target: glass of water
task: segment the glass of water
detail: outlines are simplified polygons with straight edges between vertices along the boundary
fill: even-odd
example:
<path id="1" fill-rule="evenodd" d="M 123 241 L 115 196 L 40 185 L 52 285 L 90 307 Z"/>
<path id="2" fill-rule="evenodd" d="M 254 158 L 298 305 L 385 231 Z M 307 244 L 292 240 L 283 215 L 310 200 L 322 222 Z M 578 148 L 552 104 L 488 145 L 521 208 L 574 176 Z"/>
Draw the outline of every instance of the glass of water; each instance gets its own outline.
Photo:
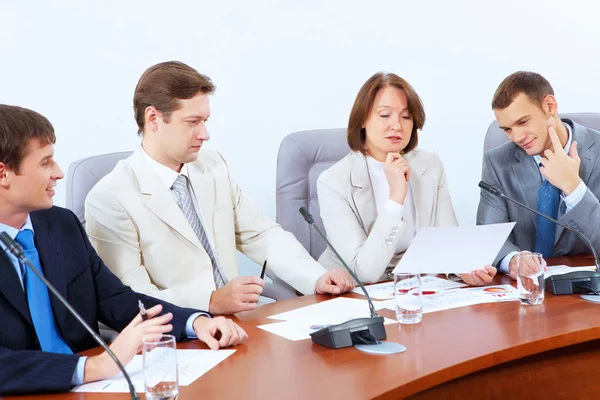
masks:
<path id="1" fill-rule="evenodd" d="M 179 392 L 175 337 L 171 335 L 162 335 L 159 339 L 149 340 L 144 340 L 142 344 L 143 358 L 143 371 L 144 375 L 146 399 L 151 400 L 173 400 L 177 399 Z"/>
<path id="2" fill-rule="evenodd" d="M 421 278 L 419 273 L 396 273 L 394 276 L 394 295 L 395 313 L 398 321 L 403 324 L 416 324 L 421 322 L 423 315 L 421 291 Z"/>
<path id="3" fill-rule="evenodd" d="M 546 268 L 546 262 L 541 254 L 535 253 L 522 252 L 516 255 L 517 259 L 517 281 L 519 293 L 519 298 L 522 305 L 538 305 L 543 303 L 544 299 L 544 272 Z"/>

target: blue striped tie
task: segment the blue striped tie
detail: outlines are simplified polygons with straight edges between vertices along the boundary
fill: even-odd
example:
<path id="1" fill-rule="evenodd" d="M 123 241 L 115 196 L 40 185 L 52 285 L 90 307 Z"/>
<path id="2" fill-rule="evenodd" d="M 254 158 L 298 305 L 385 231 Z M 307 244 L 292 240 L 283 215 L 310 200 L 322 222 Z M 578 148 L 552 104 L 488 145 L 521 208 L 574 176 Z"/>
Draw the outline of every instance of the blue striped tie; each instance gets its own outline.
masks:
<path id="1" fill-rule="evenodd" d="M 536 218 L 536 235 L 535 252 L 540 253 L 545 257 L 550 257 L 554 255 L 554 247 L 556 228 L 556 224 L 538 215 Z M 545 179 L 538 192 L 538 212 L 556 219 L 558 215 L 558 210 L 560 195 L 558 189 Z"/>
<path id="2" fill-rule="evenodd" d="M 48 352 L 67 354 L 74 354 L 65 342 L 59 333 L 55 321 L 53 311 L 51 305 L 48 289 L 35 273 L 27 270 L 26 266 L 21 266 L 24 273 L 25 286 L 29 305 L 30 313 L 39 342 L 42 350 Z M 39 272 L 43 274 L 39 255 L 34 243 L 34 236 L 31 230 L 27 229 L 19 232 L 15 239 L 24 249 L 25 255 Z"/>

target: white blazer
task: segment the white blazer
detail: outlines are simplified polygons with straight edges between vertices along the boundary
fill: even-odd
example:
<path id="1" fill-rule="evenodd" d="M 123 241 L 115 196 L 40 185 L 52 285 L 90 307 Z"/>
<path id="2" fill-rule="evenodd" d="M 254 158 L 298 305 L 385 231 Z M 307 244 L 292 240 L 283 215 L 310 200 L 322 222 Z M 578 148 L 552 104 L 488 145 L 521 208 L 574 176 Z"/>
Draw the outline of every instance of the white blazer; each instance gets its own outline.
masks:
<path id="1" fill-rule="evenodd" d="M 395 254 L 396 246 L 406 225 L 401 216 L 383 210 L 378 216 L 372 186 L 370 180 L 365 156 L 359 152 L 352 152 L 320 175 L 317 184 L 320 213 L 328 238 L 344 260 L 363 282 L 371 283 L 390 278 L 389 274 L 404 253 Z M 415 149 L 404 156 L 408 163 L 411 171 L 409 183 L 412 192 L 416 214 L 417 229 L 424 226 L 457 226 L 458 224 L 451 201 L 442 163 L 436 154 Z M 340 268 L 341 264 L 328 247 L 318 260 L 327 269 Z"/>
<path id="2" fill-rule="evenodd" d="M 170 192 L 162 185 L 159 177 L 147 163 L 139 149 L 132 156 L 122 161 L 91 190 L 86 200 L 86 229 L 92 244 L 105 263 L 123 282 L 134 290 L 168 301 L 179 306 L 208 310 L 211 294 L 215 289 L 211 260 Z M 269 270 L 303 294 L 314 294 L 317 279 L 327 271 L 313 259 L 293 235 L 262 214 L 257 205 L 245 197 L 231 175 L 223 158 L 216 152 L 201 150 L 197 161 L 188 164 L 189 177 L 194 190 L 207 232 L 224 273 L 229 280 L 239 275 L 236 249 L 261 265 L 267 259 Z"/>

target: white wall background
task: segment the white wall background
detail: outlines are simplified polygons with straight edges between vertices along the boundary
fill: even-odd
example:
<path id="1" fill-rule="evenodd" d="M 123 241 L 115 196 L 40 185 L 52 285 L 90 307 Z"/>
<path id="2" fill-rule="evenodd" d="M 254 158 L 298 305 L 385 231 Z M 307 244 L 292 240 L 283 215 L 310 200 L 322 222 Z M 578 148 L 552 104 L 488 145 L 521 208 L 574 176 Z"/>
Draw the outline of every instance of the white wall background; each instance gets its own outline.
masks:
<path id="1" fill-rule="evenodd" d="M 374 0 L 370 1 L 288 1 L 262 0 L 196 1 L 116 0 L 94 1 L 64 0 L 42 1 L 0 0 L 0 102 L 28 107 L 44 114 L 54 124 L 58 137 L 56 158 L 65 171 L 72 161 L 95 154 L 134 149 L 138 142 L 132 108 L 133 90 L 143 70 L 155 63 L 177 58 L 211 77 L 217 85 L 209 127 L 212 137 L 207 147 L 222 152 L 247 195 L 257 201 L 268 216 L 275 217 L 275 169 L 278 146 L 285 135 L 299 130 L 345 126 L 356 93 L 367 78 L 379 69 L 394 72 L 410 81 L 424 101 L 428 121 L 420 137 L 420 147 L 438 152 L 444 162 L 456 213 L 461 224 L 473 224 L 475 220 L 484 133 L 493 116 L 489 103 L 496 87 L 505 76 L 521 68 L 540 72 L 554 85 L 561 112 L 600 111 L 600 2 L 575 0 L 507 0 L 490 2 L 481 0 L 425 1 Z M 56 194 L 56 205 L 64 205 L 64 183 Z M 245 272 L 254 271 L 246 263 Z"/>

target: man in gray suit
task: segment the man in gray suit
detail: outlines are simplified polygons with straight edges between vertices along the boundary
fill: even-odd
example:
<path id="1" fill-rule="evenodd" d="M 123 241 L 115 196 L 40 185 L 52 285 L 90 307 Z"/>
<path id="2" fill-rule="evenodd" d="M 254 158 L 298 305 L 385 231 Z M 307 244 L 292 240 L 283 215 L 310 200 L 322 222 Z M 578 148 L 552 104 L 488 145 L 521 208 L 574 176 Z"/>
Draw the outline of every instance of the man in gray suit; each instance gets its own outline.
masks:
<path id="1" fill-rule="evenodd" d="M 492 108 L 499 125 L 511 141 L 484 153 L 482 180 L 498 188 L 505 194 L 579 231 L 588 237 L 596 249 L 600 250 L 600 165 L 597 161 L 600 150 L 600 132 L 582 126 L 569 119 L 560 119 L 557 113 L 558 104 L 551 86 L 545 78 L 534 72 L 517 72 L 504 79 L 494 94 Z M 590 253 L 588 247 L 574 234 L 511 202 L 482 190 L 477 216 L 477 224 L 487 224 L 517 221 L 516 226 L 496 258 L 494 265 L 514 279 L 516 275 L 516 254 L 522 250 L 542 253 L 544 257 L 582 253 Z"/>

